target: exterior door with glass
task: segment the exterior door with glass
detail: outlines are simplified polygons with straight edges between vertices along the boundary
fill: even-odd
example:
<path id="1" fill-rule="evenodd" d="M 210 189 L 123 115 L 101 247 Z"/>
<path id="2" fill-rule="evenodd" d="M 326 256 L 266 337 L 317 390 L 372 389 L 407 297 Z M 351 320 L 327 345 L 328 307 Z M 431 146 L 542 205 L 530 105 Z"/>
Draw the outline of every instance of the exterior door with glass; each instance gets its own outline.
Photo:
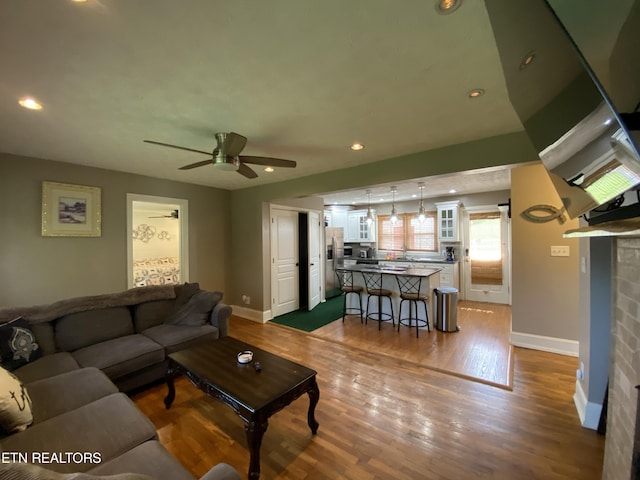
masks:
<path id="1" fill-rule="evenodd" d="M 465 300 L 510 304 L 510 225 L 507 213 L 498 207 L 467 208 L 465 212 L 465 227 L 464 278 Z"/>

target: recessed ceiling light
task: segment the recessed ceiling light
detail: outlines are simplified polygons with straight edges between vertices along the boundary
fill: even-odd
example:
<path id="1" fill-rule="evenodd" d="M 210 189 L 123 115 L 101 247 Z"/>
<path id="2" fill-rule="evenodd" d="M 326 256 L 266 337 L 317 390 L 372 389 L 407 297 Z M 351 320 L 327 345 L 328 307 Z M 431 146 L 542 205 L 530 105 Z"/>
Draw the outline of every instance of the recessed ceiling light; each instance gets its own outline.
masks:
<path id="1" fill-rule="evenodd" d="M 523 69 L 530 65 L 534 60 L 536 56 L 536 52 L 529 52 L 529 53 L 525 55 L 520 64 L 520 69 Z"/>
<path id="2" fill-rule="evenodd" d="M 77 3 L 85 3 L 89 0 L 72 0 L 72 2 Z"/>
<path id="3" fill-rule="evenodd" d="M 274 168 L 272 167 L 267 167 L 263 170 L 266 172 L 270 172 L 268 173 L 274 172 Z"/>
<path id="4" fill-rule="evenodd" d="M 417 198 L 417 194 L 412 194 L 411 197 L 413 198 Z"/>
<path id="5" fill-rule="evenodd" d="M 438 0 L 435 5 L 436 11 L 440 14 L 450 14 L 457 10 L 462 4 L 462 0 Z"/>
<path id="6" fill-rule="evenodd" d="M 474 89 L 470 91 L 467 94 L 469 98 L 477 98 L 483 95 L 484 95 L 485 91 L 482 89 Z"/>
<path id="7" fill-rule="evenodd" d="M 449 190 L 450 195 L 451 194 L 456 193 L 456 190 L 454 189 L 450 189 L 452 190 Z"/>
<path id="8" fill-rule="evenodd" d="M 364 145 L 359 143 L 355 143 L 350 146 L 351 150 L 358 151 L 364 149 Z"/>
<path id="9" fill-rule="evenodd" d="M 33 110 L 40 110 L 43 108 L 41 103 L 40 103 L 35 99 L 32 97 L 24 97 L 19 100 L 19 103 L 22 107 Z"/>

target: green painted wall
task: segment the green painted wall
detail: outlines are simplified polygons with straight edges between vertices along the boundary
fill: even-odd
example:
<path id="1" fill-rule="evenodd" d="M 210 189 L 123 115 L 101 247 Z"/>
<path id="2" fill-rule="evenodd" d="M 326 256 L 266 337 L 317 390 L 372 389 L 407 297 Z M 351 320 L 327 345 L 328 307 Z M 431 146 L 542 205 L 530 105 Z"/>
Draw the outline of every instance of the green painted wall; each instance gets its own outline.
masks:
<path id="1" fill-rule="evenodd" d="M 4 206 L 3 216 L 4 220 L 0 244 L 0 306 L 16 306 L 48 303 L 66 298 L 127 290 L 127 236 L 126 193 L 186 199 L 189 203 L 189 248 L 190 258 L 189 273 L 190 281 L 199 282 L 204 289 L 226 291 L 229 260 L 225 253 L 229 248 L 229 191 L 85 166 L 0 153 L 0 204 Z M 100 187 L 102 191 L 102 237 L 41 237 L 41 194 L 43 181 L 49 181 Z"/>

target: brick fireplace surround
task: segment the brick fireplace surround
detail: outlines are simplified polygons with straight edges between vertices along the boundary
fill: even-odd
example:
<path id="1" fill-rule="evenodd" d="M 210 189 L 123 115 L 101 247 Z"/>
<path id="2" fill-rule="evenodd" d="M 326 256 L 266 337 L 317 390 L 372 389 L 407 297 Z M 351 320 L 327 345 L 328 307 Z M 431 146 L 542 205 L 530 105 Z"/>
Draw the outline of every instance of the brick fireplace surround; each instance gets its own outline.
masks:
<path id="1" fill-rule="evenodd" d="M 612 340 L 613 363 L 610 367 L 610 382 L 603 476 L 603 480 L 626 480 L 630 478 L 634 441 L 638 391 L 634 387 L 640 384 L 640 237 L 620 237 L 616 240 L 614 280 L 615 289 L 613 302 L 615 306 Z"/>

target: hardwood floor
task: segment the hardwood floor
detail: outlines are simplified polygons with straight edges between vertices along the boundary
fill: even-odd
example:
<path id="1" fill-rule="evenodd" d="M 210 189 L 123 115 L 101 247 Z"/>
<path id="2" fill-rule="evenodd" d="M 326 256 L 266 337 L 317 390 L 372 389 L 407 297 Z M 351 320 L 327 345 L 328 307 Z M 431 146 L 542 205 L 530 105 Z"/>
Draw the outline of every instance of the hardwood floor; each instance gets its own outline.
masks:
<path id="1" fill-rule="evenodd" d="M 353 347 L 295 330 L 233 317 L 231 323 L 231 335 L 256 346 L 273 352 L 317 370 L 321 398 L 315 413 L 320 426 L 317 436 L 311 435 L 306 420 L 308 397 L 300 398 L 271 418 L 261 448 L 262 479 L 460 479 L 475 478 L 498 479 L 600 479 L 605 437 L 581 427 L 572 399 L 575 385 L 576 358 L 516 348 L 512 391 L 442 373 L 414 362 L 378 353 L 376 346 L 366 349 Z M 226 406 L 204 395 L 183 377 L 176 382 L 176 400 L 170 410 L 165 410 L 163 400 L 167 386 L 157 385 L 131 397 L 158 427 L 161 442 L 196 476 L 200 476 L 214 464 L 225 461 L 246 475 L 249 457 L 242 421 Z"/>
<path id="2" fill-rule="evenodd" d="M 370 322 L 366 325 L 361 325 L 359 315 L 348 315 L 344 323 L 340 319 L 312 332 L 313 335 L 357 348 L 370 349 L 374 345 L 377 353 L 417 363 L 425 367 L 503 388 L 511 389 L 513 380 L 513 349 L 510 344 L 511 316 L 511 308 L 507 305 L 462 301 L 458 303 L 457 323 L 461 328 L 459 332 L 441 332 L 436 330 L 431 319 L 431 333 L 422 328 L 418 339 L 415 335 L 415 328 L 401 327 L 397 333 L 390 322 L 383 322 L 379 332 L 377 322 Z"/>

